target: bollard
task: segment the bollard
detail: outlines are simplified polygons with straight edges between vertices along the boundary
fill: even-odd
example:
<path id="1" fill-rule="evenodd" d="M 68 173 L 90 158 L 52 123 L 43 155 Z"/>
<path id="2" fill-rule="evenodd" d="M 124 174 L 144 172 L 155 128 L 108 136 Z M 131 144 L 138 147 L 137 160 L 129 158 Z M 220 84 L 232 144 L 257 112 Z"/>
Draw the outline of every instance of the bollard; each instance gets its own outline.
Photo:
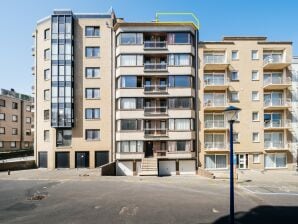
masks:
<path id="1" fill-rule="evenodd" d="M 8 175 L 10 175 L 10 170 L 8 170 Z"/>

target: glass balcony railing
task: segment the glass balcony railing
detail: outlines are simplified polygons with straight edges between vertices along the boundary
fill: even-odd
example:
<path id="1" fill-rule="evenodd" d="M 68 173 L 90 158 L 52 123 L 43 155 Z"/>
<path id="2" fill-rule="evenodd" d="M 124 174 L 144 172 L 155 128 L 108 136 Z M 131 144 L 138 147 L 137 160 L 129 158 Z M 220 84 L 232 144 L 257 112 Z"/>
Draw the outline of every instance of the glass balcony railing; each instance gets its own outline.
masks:
<path id="1" fill-rule="evenodd" d="M 226 126 L 226 121 L 222 120 L 208 120 L 204 122 L 205 126 L 205 128 L 211 129 L 218 128 L 225 128 Z"/>
<path id="2" fill-rule="evenodd" d="M 269 78 L 265 78 L 263 82 L 264 87 L 265 86 L 270 85 L 285 84 L 289 84 L 291 83 L 291 79 L 289 77 L 285 78 L 281 77 L 267 77 Z"/>
<path id="3" fill-rule="evenodd" d="M 225 55 L 204 55 L 204 64 L 224 64 L 226 63 L 226 59 Z"/>
<path id="4" fill-rule="evenodd" d="M 279 141 L 265 141 L 264 144 L 264 148 L 267 149 L 284 149 L 288 148 L 288 144 L 283 143 L 285 142 Z"/>
<path id="5" fill-rule="evenodd" d="M 144 114 L 147 115 L 160 115 L 167 114 L 167 107 L 144 107 Z"/>
<path id="6" fill-rule="evenodd" d="M 282 119 L 279 119 L 275 120 L 270 120 L 264 121 L 264 128 L 285 128 L 290 126 L 292 124 L 289 122 L 292 122 L 288 119 L 284 120 Z"/>
<path id="7" fill-rule="evenodd" d="M 204 147 L 205 145 L 205 149 L 226 149 L 226 145 L 225 142 L 205 142 Z"/>
<path id="8" fill-rule="evenodd" d="M 283 55 L 281 54 L 267 54 L 269 55 L 264 55 L 263 60 L 264 65 L 269 64 L 279 63 L 283 63 L 284 62 L 283 59 Z"/>
<path id="9" fill-rule="evenodd" d="M 147 136 L 167 136 L 168 130 L 165 128 L 145 128 L 144 131 L 144 135 Z"/>
<path id="10" fill-rule="evenodd" d="M 144 85 L 144 92 L 147 93 L 167 93 L 167 85 Z"/>
<path id="11" fill-rule="evenodd" d="M 167 64 L 165 63 L 144 63 L 144 70 L 147 71 L 166 71 L 167 69 Z"/>
<path id="12" fill-rule="evenodd" d="M 273 99 L 265 100 L 264 103 L 264 107 L 274 107 L 283 106 L 281 107 L 286 106 L 290 106 L 291 101 L 292 100 L 288 99 L 285 100 L 280 98 L 278 99 Z"/>
<path id="13" fill-rule="evenodd" d="M 207 107 L 225 107 L 227 105 L 225 100 L 219 99 L 215 99 L 211 100 L 204 100 L 204 106 Z"/>
<path id="14" fill-rule="evenodd" d="M 167 42 L 165 41 L 144 41 L 144 48 L 147 49 L 166 49 L 167 47 Z"/>

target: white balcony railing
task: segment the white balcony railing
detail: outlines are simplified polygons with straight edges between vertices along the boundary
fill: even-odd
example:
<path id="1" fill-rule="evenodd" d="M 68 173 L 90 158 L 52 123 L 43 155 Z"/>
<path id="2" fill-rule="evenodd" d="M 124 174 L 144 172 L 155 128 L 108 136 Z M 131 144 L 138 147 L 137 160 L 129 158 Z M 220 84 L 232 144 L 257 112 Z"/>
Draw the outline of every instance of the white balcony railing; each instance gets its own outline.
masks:
<path id="1" fill-rule="evenodd" d="M 286 100 L 279 98 L 280 99 L 275 99 L 265 100 L 264 103 L 264 107 L 271 107 L 286 106 L 290 106 L 291 102 L 291 99 L 286 99 Z"/>
<path id="2" fill-rule="evenodd" d="M 147 93 L 167 93 L 167 85 L 144 85 L 144 92 Z"/>
<path id="3" fill-rule="evenodd" d="M 289 148 L 289 144 L 285 143 L 281 141 L 280 142 L 278 141 L 274 142 L 276 141 L 265 141 L 264 144 L 264 148 L 267 149 L 287 149 Z"/>
<path id="4" fill-rule="evenodd" d="M 144 41 L 144 48 L 147 49 L 166 49 L 167 47 L 167 42 L 165 41 Z"/>
<path id="5" fill-rule="evenodd" d="M 225 149 L 227 148 L 225 142 L 205 142 L 204 147 L 205 145 L 205 149 L 208 149 L 206 150 L 211 149 L 220 150 Z"/>
<path id="6" fill-rule="evenodd" d="M 166 71 L 167 69 L 167 64 L 165 63 L 144 63 L 144 70 L 147 71 Z"/>
<path id="7" fill-rule="evenodd" d="M 144 135 L 147 136 L 167 136 L 168 130 L 165 128 L 145 128 L 144 131 Z"/>
<path id="8" fill-rule="evenodd" d="M 204 85 L 207 86 L 214 86 L 227 85 L 228 81 L 228 80 L 223 77 L 221 78 L 208 78 L 204 79 Z"/>
<path id="9" fill-rule="evenodd" d="M 278 63 L 283 63 L 283 55 L 281 54 L 273 54 L 269 55 L 264 55 L 263 63 L 264 65 Z"/>
<path id="10" fill-rule="evenodd" d="M 215 100 L 205 100 L 204 102 L 204 106 L 207 107 L 225 107 L 227 105 L 225 100 L 219 100 L 213 99 Z"/>
<path id="11" fill-rule="evenodd" d="M 225 55 L 204 55 L 204 64 L 226 64 L 226 59 Z"/>
<path id="12" fill-rule="evenodd" d="M 144 114 L 150 115 L 167 114 L 167 107 L 144 107 Z"/>
<path id="13" fill-rule="evenodd" d="M 291 78 L 287 77 L 288 78 L 276 77 L 269 77 L 265 79 L 264 78 L 263 85 L 265 86 L 269 85 L 284 84 L 291 84 Z"/>
<path id="14" fill-rule="evenodd" d="M 264 121 L 264 128 L 283 128 L 290 127 L 291 125 L 291 120 L 287 119 L 283 120 L 284 119 L 279 119 L 277 120 L 270 120 Z"/>
<path id="15" fill-rule="evenodd" d="M 204 122 L 205 126 L 205 128 L 211 129 L 218 128 L 225 128 L 226 126 L 226 121 L 222 120 L 208 120 Z"/>

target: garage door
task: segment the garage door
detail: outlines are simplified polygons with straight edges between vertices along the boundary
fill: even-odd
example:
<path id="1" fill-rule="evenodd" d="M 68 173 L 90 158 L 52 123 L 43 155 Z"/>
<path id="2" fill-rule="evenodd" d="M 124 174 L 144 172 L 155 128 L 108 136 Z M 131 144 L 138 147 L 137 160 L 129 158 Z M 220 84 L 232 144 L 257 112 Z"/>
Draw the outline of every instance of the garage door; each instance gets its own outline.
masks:
<path id="1" fill-rule="evenodd" d="M 133 174 L 133 162 L 127 161 L 119 161 L 117 162 L 116 171 L 116 175 L 119 176 L 132 176 Z"/>
<path id="2" fill-rule="evenodd" d="M 98 167 L 106 164 L 109 163 L 109 151 L 98 151 L 96 152 L 95 153 L 95 167 Z"/>
<path id="3" fill-rule="evenodd" d="M 47 162 L 48 164 L 47 159 L 47 152 L 39 152 L 38 155 L 38 164 L 39 168 L 47 168 Z"/>
<path id="4" fill-rule="evenodd" d="M 161 176 L 165 176 L 176 175 L 176 162 L 174 161 L 159 161 L 159 175 Z"/>
<path id="5" fill-rule="evenodd" d="M 56 152 L 56 158 L 55 160 L 56 168 L 69 168 L 69 152 Z"/>
<path id="6" fill-rule="evenodd" d="M 193 160 L 185 160 L 183 161 L 179 161 L 179 169 L 180 175 L 194 175 L 196 174 L 195 167 L 195 161 Z"/>

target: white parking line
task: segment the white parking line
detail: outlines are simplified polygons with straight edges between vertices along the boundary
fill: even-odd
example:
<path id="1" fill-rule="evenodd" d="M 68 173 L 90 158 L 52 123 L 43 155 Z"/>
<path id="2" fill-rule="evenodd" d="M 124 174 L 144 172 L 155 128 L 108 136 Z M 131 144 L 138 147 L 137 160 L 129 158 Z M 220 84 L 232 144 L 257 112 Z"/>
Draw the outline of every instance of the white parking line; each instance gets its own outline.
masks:
<path id="1" fill-rule="evenodd" d="M 266 195 L 283 195 L 294 196 L 298 196 L 298 193 L 282 192 L 261 192 L 253 191 L 249 189 L 248 188 L 243 186 L 238 186 L 241 188 L 253 194 Z"/>

